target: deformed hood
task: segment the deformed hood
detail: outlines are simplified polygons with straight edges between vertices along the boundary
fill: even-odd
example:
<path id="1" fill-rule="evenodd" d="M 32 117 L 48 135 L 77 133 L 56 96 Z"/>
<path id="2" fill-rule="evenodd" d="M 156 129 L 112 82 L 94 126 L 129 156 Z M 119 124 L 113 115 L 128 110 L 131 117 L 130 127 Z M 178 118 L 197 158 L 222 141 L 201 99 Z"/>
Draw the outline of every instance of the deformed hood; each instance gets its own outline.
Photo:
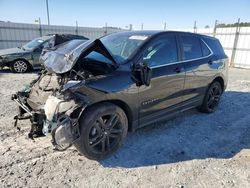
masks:
<path id="1" fill-rule="evenodd" d="M 55 50 L 49 51 L 42 55 L 40 59 L 46 69 L 52 72 L 60 74 L 65 73 L 71 70 L 79 58 L 79 57 L 83 57 L 87 55 L 93 51 L 100 53 L 112 61 L 112 62 L 115 67 L 119 66 L 115 60 L 108 50 L 105 47 L 99 39 L 95 39 L 97 40 L 74 40 L 60 46 Z"/>

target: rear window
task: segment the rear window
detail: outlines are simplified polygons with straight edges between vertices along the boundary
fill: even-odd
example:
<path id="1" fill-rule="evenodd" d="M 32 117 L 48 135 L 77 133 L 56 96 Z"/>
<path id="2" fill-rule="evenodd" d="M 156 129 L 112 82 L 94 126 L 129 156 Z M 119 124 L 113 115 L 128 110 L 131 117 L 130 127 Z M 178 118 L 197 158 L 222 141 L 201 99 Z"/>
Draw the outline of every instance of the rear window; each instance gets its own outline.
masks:
<path id="1" fill-rule="evenodd" d="M 181 36 L 182 49 L 183 49 L 184 60 L 189 60 L 203 57 L 202 49 L 201 48 L 200 39 L 198 37 L 194 36 L 184 35 L 185 36 Z"/>
<path id="2" fill-rule="evenodd" d="M 204 37 L 205 42 L 206 42 L 213 52 L 214 54 L 219 55 L 225 55 L 225 53 L 222 46 L 221 45 L 219 41 L 219 40 L 212 38 Z"/>

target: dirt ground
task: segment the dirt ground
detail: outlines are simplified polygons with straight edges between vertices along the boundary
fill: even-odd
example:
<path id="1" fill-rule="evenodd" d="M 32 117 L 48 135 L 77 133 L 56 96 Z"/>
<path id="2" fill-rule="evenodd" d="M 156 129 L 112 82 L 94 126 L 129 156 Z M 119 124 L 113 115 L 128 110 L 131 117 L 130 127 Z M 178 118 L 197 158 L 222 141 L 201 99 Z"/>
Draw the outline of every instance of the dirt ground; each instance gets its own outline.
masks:
<path id="1" fill-rule="evenodd" d="M 28 120 L 19 123 L 21 130 L 19 131 L 13 127 L 13 117 L 17 112 L 15 104 L 10 100 L 10 96 L 36 77 L 36 73 L 22 74 L 14 74 L 6 70 L 0 71 L 0 187 L 125 187 L 231 187 L 250 187 L 250 70 L 238 69 L 230 69 L 229 85 L 223 96 L 218 110 L 212 114 L 203 114 L 193 110 L 184 113 L 179 117 L 170 121 L 153 125 L 139 130 L 129 135 L 123 147 L 114 155 L 108 159 L 99 162 L 89 160 L 79 155 L 74 146 L 63 152 L 54 151 L 50 141 L 50 137 L 39 138 L 34 141 L 27 138 L 30 124 Z"/>

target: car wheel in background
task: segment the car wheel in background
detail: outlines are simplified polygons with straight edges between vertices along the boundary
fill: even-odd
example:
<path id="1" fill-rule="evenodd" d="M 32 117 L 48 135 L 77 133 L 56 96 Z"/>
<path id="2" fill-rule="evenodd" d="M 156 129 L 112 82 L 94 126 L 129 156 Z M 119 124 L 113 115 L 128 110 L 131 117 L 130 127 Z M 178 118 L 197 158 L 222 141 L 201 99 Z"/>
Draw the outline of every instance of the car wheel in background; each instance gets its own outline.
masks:
<path id="1" fill-rule="evenodd" d="M 24 73 L 30 70 L 31 68 L 30 64 L 26 61 L 24 60 L 16 60 L 11 64 L 11 68 L 10 66 L 12 72 L 20 73 Z"/>

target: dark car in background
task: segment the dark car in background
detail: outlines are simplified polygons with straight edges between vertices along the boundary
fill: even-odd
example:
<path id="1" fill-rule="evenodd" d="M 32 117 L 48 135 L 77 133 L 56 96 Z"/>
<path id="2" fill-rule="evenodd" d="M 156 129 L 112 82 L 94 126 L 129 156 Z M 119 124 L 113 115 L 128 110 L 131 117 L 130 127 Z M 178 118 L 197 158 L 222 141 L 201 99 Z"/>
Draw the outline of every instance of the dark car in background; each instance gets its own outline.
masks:
<path id="1" fill-rule="evenodd" d="M 79 42 L 69 42 L 53 51 L 49 51 L 41 56 L 46 72 L 47 79 L 40 79 L 41 86 L 13 95 L 12 99 L 16 101 L 20 107 L 19 120 L 27 113 L 35 126 L 40 126 L 44 134 L 51 133 L 53 145 L 57 148 L 65 149 L 73 144 L 79 152 L 91 159 L 103 159 L 117 150 L 121 145 L 128 132 L 157 121 L 169 119 L 188 109 L 197 108 L 202 112 L 211 113 L 217 109 L 220 99 L 227 85 L 228 69 L 228 59 L 219 41 L 215 38 L 203 35 L 183 32 L 163 31 L 134 31 L 111 34 L 98 39 Z M 50 96 L 46 96 L 46 103 L 43 97 L 46 90 L 51 91 Z M 47 87 L 52 80 L 56 85 Z M 36 111 L 32 110 L 42 105 L 43 107 Z"/>
<path id="2" fill-rule="evenodd" d="M 79 39 L 88 39 L 85 37 L 77 35 L 65 34 L 58 35 L 60 34 L 51 34 L 49 35 L 43 36 L 35 39 L 20 47 L 13 48 L 0 50 L 0 66 L 1 68 L 5 67 L 9 67 L 13 72 L 22 73 L 26 72 L 33 69 L 41 67 L 41 63 L 39 61 L 40 56 L 43 49 L 45 47 L 53 46 L 59 43 L 65 42 L 70 40 Z"/>

